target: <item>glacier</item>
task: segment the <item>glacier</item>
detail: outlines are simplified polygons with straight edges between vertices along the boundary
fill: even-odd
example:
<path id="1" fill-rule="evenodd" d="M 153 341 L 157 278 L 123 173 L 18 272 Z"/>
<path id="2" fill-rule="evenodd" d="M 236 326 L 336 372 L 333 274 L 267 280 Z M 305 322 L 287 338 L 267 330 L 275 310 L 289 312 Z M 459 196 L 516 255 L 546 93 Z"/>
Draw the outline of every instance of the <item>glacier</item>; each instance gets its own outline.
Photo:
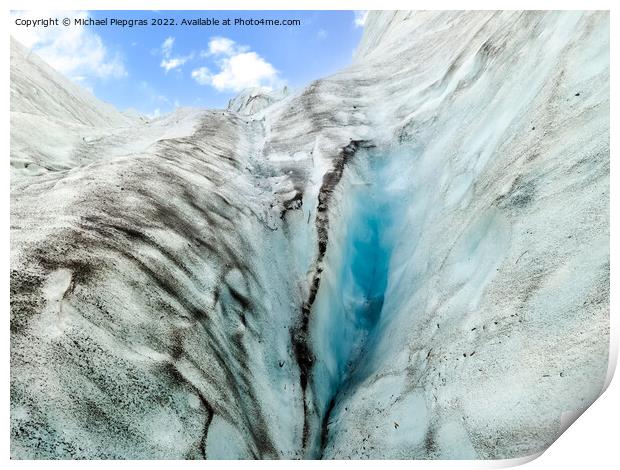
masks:
<path id="1" fill-rule="evenodd" d="M 17 459 L 188 459 L 311 458 L 504 459 L 535 455 L 551 445 L 566 426 L 566 415 L 584 412 L 606 386 L 609 348 L 609 12 L 381 12 L 371 12 L 351 65 L 298 91 L 253 89 L 242 93 L 223 110 L 181 109 L 156 120 L 117 111 L 70 82 L 12 39 L 11 54 L 11 456 Z"/>

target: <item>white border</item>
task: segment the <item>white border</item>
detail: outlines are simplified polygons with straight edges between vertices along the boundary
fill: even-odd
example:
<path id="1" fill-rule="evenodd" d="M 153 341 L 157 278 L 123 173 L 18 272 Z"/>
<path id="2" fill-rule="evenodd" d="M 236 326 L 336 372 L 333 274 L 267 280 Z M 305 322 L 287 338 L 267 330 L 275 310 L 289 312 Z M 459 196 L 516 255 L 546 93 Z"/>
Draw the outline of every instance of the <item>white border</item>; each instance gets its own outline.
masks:
<path id="1" fill-rule="evenodd" d="M 9 148 L 9 50 L 8 31 L 9 11 L 26 9 L 57 10 L 86 9 L 97 10 L 190 10 L 351 10 L 374 9 L 463 9 L 474 10 L 513 9 L 611 10 L 611 78 L 617 77 L 617 33 L 613 1 L 595 0 L 584 1 L 558 0 L 534 1 L 530 0 L 493 2 L 489 1 L 423 0 L 418 1 L 384 0 L 377 2 L 366 0 L 302 0 L 293 2 L 282 0 L 216 0 L 212 1 L 188 0 L 114 0 L 63 0 L 52 2 L 40 0 L 8 0 L 5 12 L 5 43 L 1 50 L 2 60 L 6 67 L 2 79 L 4 113 L 2 113 L 5 156 L 1 206 L 5 229 L 2 233 L 2 259 L 4 268 L 0 274 L 3 288 L 0 292 L 4 312 L 2 376 L 4 385 L 0 390 L 3 406 L 1 410 L 2 422 L 0 441 L 3 459 L 9 459 L 9 275 L 9 207 L 9 181 L 8 162 Z M 404 468 L 416 467 L 437 469 L 498 468 L 518 465 L 528 462 L 528 468 L 551 469 L 555 468 L 580 469 L 586 467 L 597 469 L 615 468 L 619 461 L 617 450 L 620 388 L 617 378 L 596 402 L 547 450 L 539 457 L 502 461 L 355 461 L 355 465 L 367 468 L 383 467 Z M 291 465 L 291 461 L 281 462 L 266 461 L 252 462 L 211 462 L 207 463 L 151 461 L 56 461 L 52 462 L 32 461 L 9 461 L 12 467 L 31 468 L 47 465 L 56 468 L 108 467 L 113 465 L 128 468 L 166 468 L 170 466 L 203 465 L 219 468 L 234 467 L 271 468 Z M 616 366 L 619 341 L 617 315 L 611 315 L 611 335 L 610 364 L 607 381 L 608 385 Z M 303 461 L 294 464 L 309 468 L 327 465 L 333 468 L 343 468 L 351 463 L 344 461 L 325 462 Z M 615 135 L 620 135 L 615 108 L 611 107 L 611 155 L 616 145 Z M 612 270 L 610 308 L 616 304 L 617 278 Z M 618 253 L 611 237 L 611 266 L 617 266 Z M 618 206 L 616 190 L 611 190 L 611 215 Z M 616 167 L 611 163 L 611 187 L 615 188 L 617 181 Z M 611 233 L 616 234 L 617 218 L 611 216 Z M 616 103 L 616 89 L 611 86 L 611 104 Z"/>

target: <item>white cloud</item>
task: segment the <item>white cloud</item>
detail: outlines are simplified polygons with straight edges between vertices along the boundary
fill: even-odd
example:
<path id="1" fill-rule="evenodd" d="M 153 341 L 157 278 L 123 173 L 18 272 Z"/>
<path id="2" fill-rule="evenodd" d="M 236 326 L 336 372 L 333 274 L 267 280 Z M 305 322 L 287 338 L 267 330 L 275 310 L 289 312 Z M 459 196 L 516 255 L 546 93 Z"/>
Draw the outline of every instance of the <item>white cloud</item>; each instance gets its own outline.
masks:
<path id="1" fill-rule="evenodd" d="M 166 72 L 175 68 L 182 66 L 189 58 L 190 57 L 179 57 L 175 58 L 167 59 L 162 59 L 160 66 L 165 69 Z"/>
<path id="2" fill-rule="evenodd" d="M 24 12 L 11 12 L 11 35 L 25 46 L 31 49 L 39 55 L 54 68 L 71 79 L 83 82 L 89 79 L 121 78 L 127 75 L 121 56 L 117 54 L 111 54 L 105 46 L 100 36 L 92 32 L 85 27 L 73 25 L 73 19 L 78 18 L 86 19 L 89 15 L 87 11 L 79 11 L 63 12 L 62 16 L 70 19 L 72 23 L 71 27 L 59 26 L 52 26 L 45 28 L 28 28 L 15 25 L 14 18 L 34 19 L 52 16 L 57 16 L 55 12 L 26 11 Z"/>
<path id="3" fill-rule="evenodd" d="M 211 80 L 213 87 L 220 91 L 233 91 L 238 92 L 246 88 L 262 86 L 271 87 L 275 81 L 277 76 L 277 72 L 274 67 L 255 52 L 245 52 L 223 59 L 220 65 L 220 72 L 212 76 Z"/>
<path id="4" fill-rule="evenodd" d="M 369 12 L 366 10 L 357 10 L 355 11 L 354 12 L 354 23 L 356 27 L 362 27 L 365 25 L 367 18 Z"/>
<path id="5" fill-rule="evenodd" d="M 219 69 L 217 73 L 213 73 L 206 67 L 201 67 L 192 71 L 192 78 L 201 85 L 210 85 L 219 91 L 231 91 L 238 92 L 246 88 L 255 87 L 273 87 L 278 81 L 278 71 L 268 62 L 257 53 L 249 50 L 247 46 L 240 45 L 228 38 L 222 37 L 215 37 L 210 40 L 208 50 L 201 53 L 202 57 L 216 56 L 220 58 L 215 62 Z"/>
<path id="6" fill-rule="evenodd" d="M 228 54 L 233 53 L 235 42 L 229 38 L 221 37 L 215 37 L 217 38 L 212 38 L 209 44 L 209 52 L 212 54 Z"/>
<path id="7" fill-rule="evenodd" d="M 164 41 L 161 46 L 161 51 L 163 56 L 167 58 L 170 57 L 175 39 L 174 37 L 169 37 L 164 40 Z"/>
<path id="8" fill-rule="evenodd" d="M 201 57 L 217 56 L 230 56 L 248 51 L 249 47 L 237 44 L 234 40 L 224 37 L 213 37 L 209 42 L 207 51 L 201 51 Z"/>
<path id="9" fill-rule="evenodd" d="M 211 82 L 211 73 L 207 67 L 201 67 L 192 71 L 191 75 L 198 84 L 203 85 L 209 85 Z"/>
<path id="10" fill-rule="evenodd" d="M 193 58 L 193 53 L 189 55 L 185 56 L 180 56 L 172 57 L 172 49 L 175 41 L 175 37 L 170 36 L 165 39 L 160 48 L 161 53 L 163 57 L 160 63 L 160 67 L 164 68 L 166 73 L 173 69 L 180 67 L 184 64 L 189 60 Z"/>

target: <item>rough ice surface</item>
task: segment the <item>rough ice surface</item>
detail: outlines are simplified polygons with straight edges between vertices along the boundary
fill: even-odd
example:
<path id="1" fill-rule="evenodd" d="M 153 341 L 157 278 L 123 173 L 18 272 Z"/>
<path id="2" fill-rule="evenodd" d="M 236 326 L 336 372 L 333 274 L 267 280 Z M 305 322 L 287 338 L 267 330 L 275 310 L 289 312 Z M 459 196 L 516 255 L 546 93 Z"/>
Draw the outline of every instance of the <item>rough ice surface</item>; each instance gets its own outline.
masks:
<path id="1" fill-rule="evenodd" d="M 272 104 L 285 98 L 289 94 L 287 86 L 277 90 L 262 87 L 256 87 L 244 90 L 234 98 L 230 100 L 227 109 L 242 115 L 251 115 L 266 108 Z"/>
<path id="2" fill-rule="evenodd" d="M 243 93 L 225 110 L 181 110 L 154 121 L 119 113 L 67 81 L 18 44 L 11 43 L 11 450 L 13 458 L 507 458 L 532 455 L 549 446 L 562 430 L 563 415 L 584 410 L 601 392 L 607 372 L 609 313 L 609 13 L 597 12 L 371 12 L 352 66 L 297 93 L 275 97 L 256 90 Z"/>

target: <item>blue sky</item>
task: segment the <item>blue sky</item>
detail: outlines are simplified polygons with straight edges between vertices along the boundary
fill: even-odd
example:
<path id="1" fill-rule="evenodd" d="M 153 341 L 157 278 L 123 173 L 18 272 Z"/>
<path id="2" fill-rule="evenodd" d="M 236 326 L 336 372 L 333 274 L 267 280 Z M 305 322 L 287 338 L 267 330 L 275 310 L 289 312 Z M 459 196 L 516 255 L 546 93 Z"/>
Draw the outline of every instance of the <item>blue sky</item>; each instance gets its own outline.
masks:
<path id="1" fill-rule="evenodd" d="M 53 66 L 69 77 L 92 91 L 98 98 L 111 103 L 122 110 L 132 108 L 149 115 L 165 114 L 178 106 L 225 107 L 229 99 L 247 86 L 289 87 L 299 88 L 313 80 L 333 73 L 351 62 L 352 55 L 362 35 L 363 12 L 339 11 L 91 11 L 87 12 L 12 12 L 14 17 L 44 17 L 150 19 L 173 18 L 177 24 L 184 18 L 231 18 L 300 19 L 300 26 L 136 26 L 132 28 L 115 26 L 80 26 L 24 29 L 13 26 L 11 33 L 38 53 Z"/>

